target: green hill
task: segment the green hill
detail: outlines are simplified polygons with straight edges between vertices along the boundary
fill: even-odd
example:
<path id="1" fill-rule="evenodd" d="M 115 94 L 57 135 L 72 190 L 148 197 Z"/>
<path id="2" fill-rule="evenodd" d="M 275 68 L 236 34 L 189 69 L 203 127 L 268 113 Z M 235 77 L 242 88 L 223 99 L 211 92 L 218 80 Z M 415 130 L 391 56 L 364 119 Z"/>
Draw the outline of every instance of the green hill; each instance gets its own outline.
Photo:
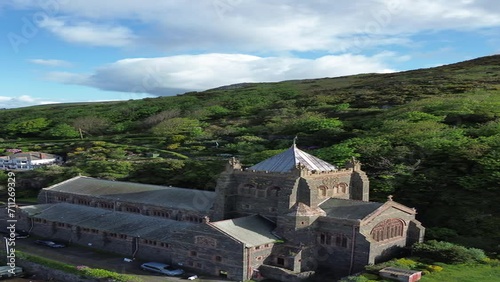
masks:
<path id="1" fill-rule="evenodd" d="M 358 157 L 371 178 L 372 200 L 384 200 L 391 193 L 398 202 L 418 209 L 420 219 L 428 228 L 428 237 L 499 251 L 500 229 L 500 104 L 500 54 L 441 67 L 386 74 L 367 74 L 341 77 L 287 81 L 276 83 L 249 83 L 227 86 L 200 92 L 192 92 L 177 96 L 119 102 L 62 104 L 0 110 L 0 132 L 3 137 L 2 148 L 21 148 L 25 150 L 43 150 L 68 156 L 68 164 L 65 169 L 39 172 L 52 182 L 79 173 L 100 177 L 209 189 L 213 187 L 224 156 L 237 155 L 249 166 L 289 146 L 293 137 L 298 135 L 298 146 L 332 163 L 341 164 L 352 156 Z"/>

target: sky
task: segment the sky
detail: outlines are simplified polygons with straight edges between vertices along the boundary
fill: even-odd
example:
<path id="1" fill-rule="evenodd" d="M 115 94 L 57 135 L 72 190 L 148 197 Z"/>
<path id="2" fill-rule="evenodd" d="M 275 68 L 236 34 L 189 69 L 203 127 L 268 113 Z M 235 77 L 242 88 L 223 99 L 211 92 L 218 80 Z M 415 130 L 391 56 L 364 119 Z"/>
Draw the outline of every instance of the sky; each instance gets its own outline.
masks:
<path id="1" fill-rule="evenodd" d="M 500 53 L 500 1 L 494 0 L 300 0 L 70 0 L 2 0 L 0 4 L 0 108 L 11 108 L 42 104 L 139 99 L 150 97 L 175 95 L 243 82 L 269 82 L 298 79 L 333 77 L 363 73 L 383 73 L 432 67 Z"/>

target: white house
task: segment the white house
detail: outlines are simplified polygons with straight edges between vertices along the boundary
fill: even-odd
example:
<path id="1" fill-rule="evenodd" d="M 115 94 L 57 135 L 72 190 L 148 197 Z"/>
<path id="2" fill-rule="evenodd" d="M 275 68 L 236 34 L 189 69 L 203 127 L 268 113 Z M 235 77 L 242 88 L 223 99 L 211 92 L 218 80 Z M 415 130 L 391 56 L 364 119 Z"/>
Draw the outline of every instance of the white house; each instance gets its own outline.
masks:
<path id="1" fill-rule="evenodd" d="M 7 170 L 29 170 L 43 166 L 48 165 L 54 164 L 61 161 L 61 157 L 56 155 L 46 153 L 38 152 L 21 152 L 6 156 L 0 156 L 0 169 Z"/>

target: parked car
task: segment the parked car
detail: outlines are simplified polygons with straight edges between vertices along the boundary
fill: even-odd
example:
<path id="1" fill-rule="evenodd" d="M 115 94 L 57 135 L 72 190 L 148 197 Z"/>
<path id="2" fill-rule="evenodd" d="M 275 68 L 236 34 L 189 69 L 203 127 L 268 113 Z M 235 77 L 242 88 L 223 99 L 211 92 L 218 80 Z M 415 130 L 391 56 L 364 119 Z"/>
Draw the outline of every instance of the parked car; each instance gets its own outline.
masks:
<path id="1" fill-rule="evenodd" d="M 35 243 L 41 245 L 42 245 L 53 248 L 61 248 L 66 247 L 66 245 L 49 240 L 36 240 Z"/>
<path id="2" fill-rule="evenodd" d="M 184 270 L 165 264 L 157 262 L 148 262 L 141 265 L 141 268 L 144 270 L 150 271 L 170 276 L 175 276 L 184 274 Z"/>
<path id="3" fill-rule="evenodd" d="M 16 266 L 13 268 L 9 266 L 0 266 L 0 276 L 1 278 L 16 277 L 20 277 L 24 276 L 23 268 Z"/>

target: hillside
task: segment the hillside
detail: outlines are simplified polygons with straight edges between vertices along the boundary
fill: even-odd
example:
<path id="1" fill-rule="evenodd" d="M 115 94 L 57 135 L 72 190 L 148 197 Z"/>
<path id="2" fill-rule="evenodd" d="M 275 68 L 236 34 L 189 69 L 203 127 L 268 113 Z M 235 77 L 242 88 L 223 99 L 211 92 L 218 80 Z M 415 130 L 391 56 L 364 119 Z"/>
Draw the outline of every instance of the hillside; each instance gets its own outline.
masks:
<path id="1" fill-rule="evenodd" d="M 298 146 L 332 163 L 341 164 L 352 156 L 359 158 L 370 177 L 373 200 L 383 200 L 392 193 L 395 200 L 418 209 L 420 219 L 428 228 L 428 238 L 443 239 L 498 252 L 500 236 L 500 71 L 500 54 L 440 67 L 387 74 L 367 74 L 342 77 L 287 81 L 276 83 L 246 83 L 175 96 L 117 102 L 46 105 L 26 108 L 0 110 L 0 132 L 4 139 L 0 149 L 19 148 L 26 150 L 40 150 L 65 155 L 68 160 L 68 167 L 24 174 L 20 178 L 25 188 L 35 188 L 80 173 L 98 177 L 207 189 L 212 189 L 225 157 L 236 154 L 249 166 L 289 146 L 293 137 L 298 135 Z M 84 138 L 80 140 L 80 129 Z"/>

